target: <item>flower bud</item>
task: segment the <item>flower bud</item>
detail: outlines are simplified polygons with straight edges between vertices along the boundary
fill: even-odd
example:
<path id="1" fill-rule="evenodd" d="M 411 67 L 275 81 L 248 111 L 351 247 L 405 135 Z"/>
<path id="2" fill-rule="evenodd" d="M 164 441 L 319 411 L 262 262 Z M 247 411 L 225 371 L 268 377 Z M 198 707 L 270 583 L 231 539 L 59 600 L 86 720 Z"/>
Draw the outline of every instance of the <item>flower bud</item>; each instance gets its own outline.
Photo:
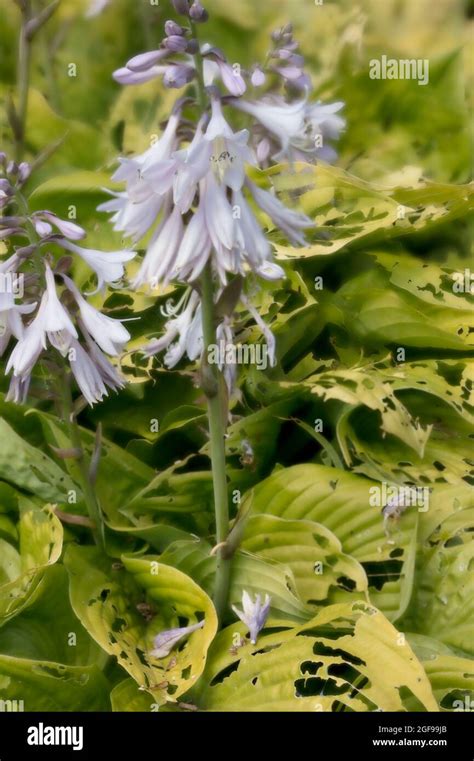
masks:
<path id="1" fill-rule="evenodd" d="M 30 165 L 26 162 L 21 162 L 19 166 L 18 167 L 19 180 L 24 183 L 29 176 L 31 171 L 31 169 Z"/>
<path id="2" fill-rule="evenodd" d="M 164 26 L 165 32 L 168 37 L 173 35 L 182 36 L 184 35 L 185 31 L 179 24 L 172 20 L 167 20 Z"/>
<path id="3" fill-rule="evenodd" d="M 189 11 L 189 16 L 190 14 L 191 19 L 197 23 L 203 23 L 207 21 L 209 17 L 207 12 L 198 0 L 192 4 L 192 5 Z"/>
<path id="4" fill-rule="evenodd" d="M 254 87 L 258 87 L 262 86 L 265 82 L 266 78 L 264 73 L 261 68 L 255 67 L 251 75 L 251 82 Z"/>
<path id="5" fill-rule="evenodd" d="M 167 49 L 173 52 L 182 52 L 186 51 L 188 45 L 188 41 L 182 36 L 176 35 L 172 35 L 164 39 L 163 46 Z"/>
<path id="6" fill-rule="evenodd" d="M 172 2 L 173 6 L 177 13 L 188 16 L 189 14 L 189 5 L 188 0 L 172 0 Z"/>

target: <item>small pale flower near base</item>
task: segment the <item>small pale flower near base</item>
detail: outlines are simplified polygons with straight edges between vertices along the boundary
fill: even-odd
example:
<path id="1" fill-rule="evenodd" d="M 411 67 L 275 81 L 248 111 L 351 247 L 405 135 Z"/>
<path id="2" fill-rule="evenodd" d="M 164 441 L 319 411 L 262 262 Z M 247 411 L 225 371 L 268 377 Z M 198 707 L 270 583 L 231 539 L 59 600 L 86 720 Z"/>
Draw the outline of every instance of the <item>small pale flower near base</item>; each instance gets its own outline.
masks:
<path id="1" fill-rule="evenodd" d="M 244 590 L 242 596 L 242 606 L 243 610 L 239 610 L 236 606 L 232 605 L 233 610 L 241 621 L 249 628 L 250 640 L 252 644 L 256 644 L 259 633 L 263 628 L 266 622 L 269 613 L 271 601 L 270 595 L 266 594 L 263 603 L 260 594 L 255 595 L 255 601 L 253 601 L 248 593 Z"/>
<path id="2" fill-rule="evenodd" d="M 149 651 L 151 656 L 160 659 L 166 657 L 177 644 L 184 638 L 203 627 L 205 622 L 203 620 L 195 624 L 186 627 L 174 628 L 161 632 L 155 637 L 153 642 L 154 646 L 153 650 Z"/>

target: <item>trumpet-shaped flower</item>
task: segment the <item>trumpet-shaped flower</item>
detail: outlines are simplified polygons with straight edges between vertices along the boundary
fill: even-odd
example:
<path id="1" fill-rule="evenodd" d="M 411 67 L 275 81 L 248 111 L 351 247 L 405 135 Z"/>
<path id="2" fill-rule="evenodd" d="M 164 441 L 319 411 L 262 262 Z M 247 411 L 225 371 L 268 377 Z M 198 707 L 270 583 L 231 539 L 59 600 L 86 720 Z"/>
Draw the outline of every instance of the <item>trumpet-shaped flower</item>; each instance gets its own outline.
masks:
<path id="1" fill-rule="evenodd" d="M 84 260 L 97 276 L 97 291 L 103 288 L 106 283 L 114 284 L 122 278 L 124 274 L 124 263 L 134 258 L 137 252 L 132 251 L 126 251 L 104 252 L 99 250 L 82 248 L 66 240 L 62 240 L 61 245 L 64 249 L 74 252 Z"/>
<path id="2" fill-rule="evenodd" d="M 345 120 L 337 114 L 344 106 L 344 102 L 337 102 L 332 104 L 308 103 L 307 98 L 289 104 L 282 98 L 276 97 L 255 102 L 250 102 L 239 99 L 232 100 L 232 105 L 238 109 L 255 117 L 263 127 L 277 139 L 280 145 L 280 150 L 273 155 L 276 160 L 282 160 L 286 158 L 307 160 L 317 156 L 332 161 L 337 155 L 332 147 L 326 144 L 326 140 L 337 140 L 345 126 Z"/>
<path id="3" fill-rule="evenodd" d="M 68 276 L 63 276 L 64 281 L 68 288 L 73 294 L 79 309 L 81 321 L 85 329 L 100 347 L 104 351 L 110 355 L 117 355 L 122 351 L 124 346 L 130 338 L 130 334 L 119 320 L 115 319 L 103 314 L 86 301 L 82 296 L 79 290 Z"/>
<path id="4" fill-rule="evenodd" d="M 174 628 L 161 632 L 155 636 L 153 643 L 155 647 L 150 652 L 151 656 L 159 659 L 166 657 L 177 644 L 184 638 L 203 627 L 205 622 L 203 620 L 195 624 L 185 627 Z"/>
<path id="5" fill-rule="evenodd" d="M 261 594 L 255 595 L 255 601 L 253 601 L 249 594 L 244 590 L 242 596 L 242 606 L 243 610 L 239 610 L 236 606 L 232 605 L 233 610 L 241 621 L 248 627 L 250 636 L 251 643 L 255 645 L 259 633 L 264 626 L 270 610 L 271 599 L 267 593 L 262 604 Z"/>

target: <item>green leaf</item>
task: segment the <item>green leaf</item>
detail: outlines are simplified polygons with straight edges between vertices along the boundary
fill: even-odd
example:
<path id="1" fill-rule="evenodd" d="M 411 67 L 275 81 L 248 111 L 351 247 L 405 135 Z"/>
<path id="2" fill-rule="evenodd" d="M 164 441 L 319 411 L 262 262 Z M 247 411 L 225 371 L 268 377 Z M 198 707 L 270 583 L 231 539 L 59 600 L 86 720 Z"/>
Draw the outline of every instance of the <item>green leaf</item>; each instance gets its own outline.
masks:
<path id="1" fill-rule="evenodd" d="M 14 548 L 3 547 L 0 562 L 0 579 L 6 576 L 8 580 L 0 585 L 0 626 L 2 625 L 26 606 L 34 601 L 38 586 L 43 576 L 43 570 L 58 561 L 62 550 L 63 532 L 62 525 L 49 507 L 42 509 L 27 509 L 23 511 L 19 522 L 20 550 L 18 554 Z"/>
<path id="2" fill-rule="evenodd" d="M 66 502 L 67 492 L 74 488 L 74 484 L 68 476 L 52 459 L 39 449 L 31 445 L 22 438 L 8 425 L 4 419 L 0 417 L 0 477 L 13 484 L 17 487 L 39 497 L 44 501 L 59 502 Z"/>
<path id="3" fill-rule="evenodd" d="M 410 644 L 417 656 L 422 662 L 441 710 L 450 711 L 471 711 L 474 699 L 474 665 L 472 659 L 460 657 L 454 654 L 449 648 L 438 641 L 422 635 L 414 634 L 408 634 Z"/>
<path id="4" fill-rule="evenodd" d="M 69 600 L 69 584 L 67 572 L 62 565 L 57 564 L 47 568 L 40 579 L 32 603 L 0 628 L 0 650 L 1 654 L 32 660 L 58 662 L 70 666 L 88 666 L 94 664 L 100 668 L 105 662 L 106 656 L 91 638 L 73 612 Z"/>
<path id="5" fill-rule="evenodd" d="M 117 570 L 109 560 L 99 555 L 96 549 L 70 546 L 64 561 L 69 572 L 71 601 L 74 611 L 90 634 L 106 652 L 116 657 L 118 662 L 138 684 L 152 694 L 156 702 L 174 701 L 198 679 L 204 667 L 208 648 L 217 630 L 217 619 L 211 600 L 193 580 L 176 569 L 165 565 L 151 557 L 123 557 L 124 567 Z M 155 636 L 165 630 L 194 623 L 203 618 L 205 622 L 204 627 L 191 634 L 181 648 L 173 651 L 164 658 L 156 658 L 150 654 Z M 141 615 L 139 611 L 144 604 L 151 615 Z"/>
<path id="6" fill-rule="evenodd" d="M 383 191 L 376 186 L 359 179 L 340 168 L 320 163 L 316 165 L 296 163 L 289 172 L 287 165 L 277 165 L 266 171 L 277 191 L 282 192 L 284 200 L 288 203 L 288 197 L 297 192 L 303 211 L 315 221 L 319 239 L 303 248 L 275 244 L 278 258 L 305 258 L 331 254 L 347 247 L 357 248 L 380 241 L 409 235 L 444 224 L 464 216 L 474 208 L 474 195 L 471 187 L 467 185 L 457 187 L 436 185 L 432 186 L 427 182 L 411 192 L 397 189 Z"/>
<path id="7" fill-rule="evenodd" d="M 474 629 L 472 624 L 474 616 L 474 577 L 471 570 L 474 565 L 474 508 L 455 511 L 442 522 L 428 538 L 420 550 L 417 560 L 417 576 L 413 599 L 407 614 L 406 626 L 411 631 L 430 636 L 464 653 L 474 655 Z"/>
<path id="8" fill-rule="evenodd" d="M 305 605 L 318 606 L 325 601 L 333 602 L 339 601 L 350 593 L 364 593 L 367 589 L 367 577 L 363 568 L 354 558 L 342 552 L 341 544 L 334 534 L 323 525 L 307 520 L 288 520 L 269 515 L 255 515 L 247 522 L 241 548 L 268 560 L 279 562 L 290 568 L 294 577 L 297 594 Z"/>
<path id="9" fill-rule="evenodd" d="M 143 712 L 155 710 L 159 707 L 150 694 L 139 689 L 135 681 L 131 678 L 127 678 L 116 685 L 110 693 L 110 698 L 113 712 Z"/>
<path id="10" fill-rule="evenodd" d="M 229 605 L 241 605 L 242 597 L 244 590 L 253 596 L 267 592 L 271 597 L 271 612 L 274 619 L 299 621 L 306 620 L 311 614 L 311 610 L 297 597 L 295 580 L 289 565 L 271 559 L 267 560 L 247 552 L 238 551 L 232 558 L 229 597 Z M 161 557 L 162 561 L 175 566 L 193 578 L 211 595 L 214 588 L 216 557 L 211 554 L 211 546 L 201 540 L 194 541 L 179 541 L 169 546 Z M 231 616 L 235 615 L 228 610 Z"/>
<path id="11" fill-rule="evenodd" d="M 262 513 L 293 521 L 313 521 L 321 524 L 338 538 L 346 555 L 352 555 L 364 568 L 368 576 L 370 600 L 393 621 L 400 617 L 408 605 L 412 589 L 416 539 L 417 512 L 415 507 L 406 511 L 397 524 L 391 536 L 386 535 L 381 509 L 384 505 L 372 506 L 371 502 L 381 499 L 380 484 L 344 471 L 319 465 L 309 464 L 278 470 L 255 488 L 252 510 L 253 515 Z"/>
<path id="12" fill-rule="evenodd" d="M 0 687 L 3 700 L 23 701 L 23 710 L 33 712 L 53 712 L 57 711 L 70 712 L 88 711 L 93 712 L 110 710 L 109 694 L 110 686 L 100 670 L 95 666 L 67 666 L 63 664 L 38 660 L 29 660 L 0 654 Z"/>
<path id="13" fill-rule="evenodd" d="M 408 645 L 380 611 L 362 602 L 351 604 L 336 604 L 322 609 L 314 618 L 302 625 L 260 635 L 256 646 L 244 639 L 240 647 L 235 642 L 246 630 L 240 623 L 221 631 L 213 644 L 202 681 L 191 693 L 191 698 L 201 709 L 215 711 L 374 711 L 403 711 L 407 701 L 413 695 L 417 703 L 417 710 L 436 711 L 437 705 L 422 666 Z"/>

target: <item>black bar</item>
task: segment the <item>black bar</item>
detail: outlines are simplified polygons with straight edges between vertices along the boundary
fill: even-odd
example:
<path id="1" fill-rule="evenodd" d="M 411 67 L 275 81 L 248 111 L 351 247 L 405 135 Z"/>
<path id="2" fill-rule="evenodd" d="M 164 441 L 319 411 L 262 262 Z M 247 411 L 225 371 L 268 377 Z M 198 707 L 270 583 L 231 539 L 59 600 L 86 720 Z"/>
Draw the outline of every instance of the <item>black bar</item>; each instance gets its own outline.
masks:
<path id="1" fill-rule="evenodd" d="M 448 758 L 458 761 L 473 761 L 473 729 L 472 714 L 468 712 L 440 713 L 260 713 L 181 713 L 0 713 L 0 761 L 22 761 L 26 758 L 91 759 L 99 756 L 116 761 L 135 761 L 145 758 L 163 759 L 166 753 L 170 759 L 221 757 L 225 759 L 229 753 L 245 761 L 253 761 L 276 750 L 279 758 L 285 752 L 291 752 L 291 758 L 303 754 L 315 759 L 321 758 L 322 752 L 326 761 L 338 760 L 345 752 L 350 759 L 356 754 L 375 758 L 404 759 L 417 753 L 417 759 Z M 49 740 L 69 744 L 48 745 Z M 29 744 L 28 739 L 44 743 L 39 745 Z"/>

